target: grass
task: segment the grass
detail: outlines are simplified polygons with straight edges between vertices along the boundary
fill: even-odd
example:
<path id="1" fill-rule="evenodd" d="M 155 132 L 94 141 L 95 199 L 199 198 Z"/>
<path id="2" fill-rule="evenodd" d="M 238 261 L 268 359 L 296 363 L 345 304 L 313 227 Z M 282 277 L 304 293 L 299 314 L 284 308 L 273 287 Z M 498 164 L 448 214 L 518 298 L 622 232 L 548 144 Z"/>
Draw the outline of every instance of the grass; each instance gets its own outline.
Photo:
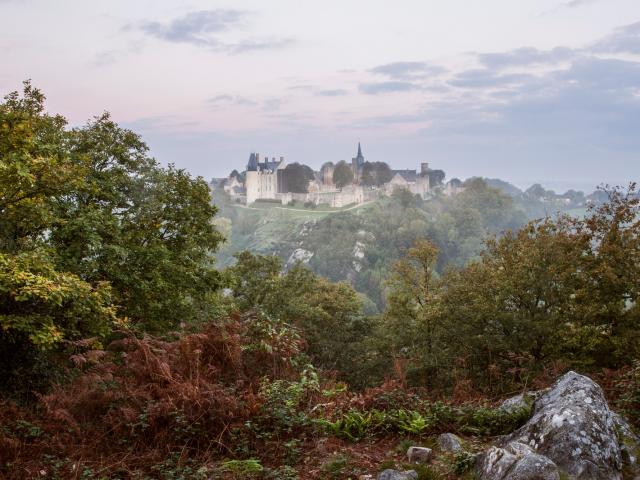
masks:
<path id="1" fill-rule="evenodd" d="M 303 229 L 306 222 L 314 222 L 334 213 L 339 213 L 349 209 L 354 205 L 338 208 L 332 208 L 321 204 L 316 209 L 305 207 L 301 204 L 286 206 L 270 202 L 256 202 L 249 208 L 233 204 L 225 205 L 224 208 L 232 208 L 235 218 L 232 225 L 231 236 L 216 255 L 217 265 L 220 269 L 230 265 L 234 262 L 233 255 L 238 252 L 246 250 L 261 254 L 276 254 L 286 262 L 288 257 L 298 246 L 300 239 L 300 233 Z M 376 202 L 372 202 L 351 210 L 347 213 L 359 214 L 370 208 Z"/>

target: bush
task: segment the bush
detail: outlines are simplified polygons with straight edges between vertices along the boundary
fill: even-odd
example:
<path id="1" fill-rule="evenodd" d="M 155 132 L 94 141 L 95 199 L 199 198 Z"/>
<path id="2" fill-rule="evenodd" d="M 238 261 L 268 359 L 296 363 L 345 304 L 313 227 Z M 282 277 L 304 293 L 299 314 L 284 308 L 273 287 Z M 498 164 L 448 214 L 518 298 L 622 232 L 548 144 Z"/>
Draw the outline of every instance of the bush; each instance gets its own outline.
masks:
<path id="1" fill-rule="evenodd" d="M 615 381 L 614 388 L 616 397 L 615 404 L 622 414 L 636 427 L 640 427 L 640 360 L 635 360 L 631 368 L 626 371 L 619 380 Z"/>

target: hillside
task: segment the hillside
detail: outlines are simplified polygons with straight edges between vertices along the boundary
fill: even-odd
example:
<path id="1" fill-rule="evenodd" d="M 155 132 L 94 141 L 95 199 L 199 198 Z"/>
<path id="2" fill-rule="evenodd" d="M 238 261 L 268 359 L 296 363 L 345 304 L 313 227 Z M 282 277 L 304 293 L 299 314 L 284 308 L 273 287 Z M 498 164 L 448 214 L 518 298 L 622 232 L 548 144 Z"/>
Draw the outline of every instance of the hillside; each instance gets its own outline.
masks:
<path id="1" fill-rule="evenodd" d="M 571 204 L 547 202 L 528 196 L 508 183 L 494 179 L 487 180 L 473 179 L 466 191 L 453 197 L 437 195 L 426 201 L 413 197 L 408 202 L 399 196 L 379 199 L 365 204 L 336 209 L 321 205 L 315 208 L 300 205 L 284 207 L 278 203 L 260 202 L 247 206 L 231 203 L 222 192 L 214 190 L 214 202 L 220 211 L 218 222 L 227 238 L 217 257 L 218 265 L 224 267 L 233 264 L 233 255 L 244 250 L 278 256 L 288 268 L 298 260 L 308 265 L 313 271 L 334 281 L 347 281 L 366 297 L 369 311 L 381 310 L 385 304 L 384 281 L 390 267 L 418 238 L 428 238 L 441 250 L 437 271 L 441 272 L 446 265 L 463 265 L 480 253 L 485 238 L 523 225 L 529 220 L 570 210 Z M 584 206 L 573 211 L 584 214 Z"/>

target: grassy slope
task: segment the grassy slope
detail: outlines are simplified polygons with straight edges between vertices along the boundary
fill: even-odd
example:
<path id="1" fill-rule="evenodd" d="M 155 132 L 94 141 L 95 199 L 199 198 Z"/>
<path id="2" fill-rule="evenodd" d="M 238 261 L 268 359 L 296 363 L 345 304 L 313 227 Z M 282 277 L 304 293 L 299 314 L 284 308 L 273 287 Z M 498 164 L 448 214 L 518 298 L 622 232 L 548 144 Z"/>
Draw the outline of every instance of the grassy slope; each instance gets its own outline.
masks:
<path id="1" fill-rule="evenodd" d="M 365 204 L 355 208 L 353 205 L 342 208 L 330 208 L 322 205 L 315 209 L 298 206 L 288 208 L 266 202 L 253 204 L 250 208 L 237 205 L 225 206 L 220 216 L 225 216 L 229 209 L 233 209 L 234 218 L 231 236 L 217 255 L 217 262 L 220 267 L 225 267 L 233 262 L 233 255 L 239 251 L 248 250 L 255 253 L 268 254 L 275 254 L 286 260 L 297 246 L 305 225 L 333 214 L 349 210 L 355 213 L 364 211 L 369 208 L 372 204 Z"/>

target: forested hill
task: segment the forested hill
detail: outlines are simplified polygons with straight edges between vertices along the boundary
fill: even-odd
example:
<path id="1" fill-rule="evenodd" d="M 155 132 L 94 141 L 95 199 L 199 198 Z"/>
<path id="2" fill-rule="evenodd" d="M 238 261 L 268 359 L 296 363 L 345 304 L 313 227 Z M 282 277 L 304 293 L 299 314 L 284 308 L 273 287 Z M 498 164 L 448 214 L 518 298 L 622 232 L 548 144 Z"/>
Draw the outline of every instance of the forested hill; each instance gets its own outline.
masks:
<path id="1" fill-rule="evenodd" d="M 448 265 L 462 266 L 481 252 L 485 239 L 508 230 L 516 230 L 530 220 L 565 211 L 578 214 L 583 213 L 584 195 L 566 199 L 543 189 L 538 184 L 525 192 L 502 180 L 473 178 L 467 182 L 465 191 L 451 197 L 438 194 L 425 201 L 415 196 L 398 194 L 359 206 L 334 209 L 322 206 L 311 208 L 299 204 L 289 208 L 270 202 L 257 203 L 249 207 L 231 203 L 221 189 L 213 189 L 214 201 L 220 212 L 216 222 L 228 239 L 217 256 L 220 266 L 228 266 L 234 263 L 233 255 L 243 250 L 278 255 L 285 266 L 291 266 L 298 260 L 307 264 L 314 272 L 334 281 L 347 281 L 365 296 L 365 307 L 372 312 L 384 309 L 385 279 L 390 268 L 417 239 L 428 238 L 439 248 L 440 254 L 436 269 L 439 273 Z"/>

